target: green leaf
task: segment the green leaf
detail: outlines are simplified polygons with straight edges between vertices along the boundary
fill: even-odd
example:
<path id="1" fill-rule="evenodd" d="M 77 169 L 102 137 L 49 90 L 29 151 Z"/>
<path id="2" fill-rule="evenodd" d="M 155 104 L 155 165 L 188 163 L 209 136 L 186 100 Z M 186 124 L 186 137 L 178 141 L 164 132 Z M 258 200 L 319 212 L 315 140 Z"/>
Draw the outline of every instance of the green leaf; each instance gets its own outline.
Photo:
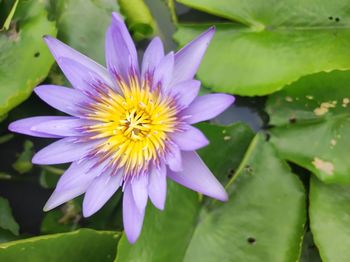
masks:
<path id="1" fill-rule="evenodd" d="M 275 91 L 305 75 L 338 69 L 350 69 L 350 48 L 350 9 L 343 7 L 347 5 L 347 0 L 338 0 L 330 2 L 325 0 L 301 1 L 297 3 L 293 0 L 278 1 L 272 0 L 259 1 L 251 0 L 224 0 L 220 1 L 204 0 L 177 0 L 181 3 L 202 11 L 230 20 L 230 22 L 216 23 L 217 31 L 199 70 L 198 76 L 205 86 L 211 87 L 214 91 L 227 92 L 242 95 L 265 95 Z M 175 36 L 181 47 L 211 25 L 194 24 L 196 25 L 180 25 Z"/>
<path id="2" fill-rule="evenodd" d="M 145 219 L 141 235 L 134 245 L 129 244 L 124 234 L 119 244 L 116 261 L 124 262 L 131 261 L 138 261 L 142 262 L 151 261 L 182 261 L 186 249 L 191 237 L 196 221 L 199 209 L 199 199 L 196 193 L 187 189 L 168 180 L 167 199 L 166 205 L 164 211 L 157 210 L 151 203 L 148 203 Z"/>
<path id="3" fill-rule="evenodd" d="M 82 229 L 74 232 L 49 235 L 37 237 L 0 244 L 0 261 L 31 261 L 35 262 L 54 261 L 80 261 L 84 260 L 85 261 L 113 261 L 115 254 L 115 246 L 119 239 L 119 233 L 107 231 L 96 231 L 88 229 Z"/>
<path id="4" fill-rule="evenodd" d="M 122 225 L 122 200 L 121 202 L 122 193 L 119 189 L 116 194 L 95 214 L 89 218 L 85 218 L 84 224 L 91 228 L 99 230 L 122 230 L 123 226 Z"/>
<path id="5" fill-rule="evenodd" d="M 148 207 L 142 233 L 140 239 L 133 245 L 128 244 L 124 237 L 119 244 L 117 261 L 246 261 L 294 261 L 298 260 L 303 234 L 303 228 L 305 221 L 305 193 L 302 184 L 285 163 L 277 157 L 275 152 L 269 143 L 265 142 L 262 135 L 258 135 L 252 142 L 238 171 L 233 180 L 227 187 L 230 196 L 228 203 L 220 203 L 216 201 L 203 202 L 201 210 L 193 192 L 189 192 L 177 185 L 170 184 L 169 191 L 167 195 L 168 201 L 165 209 L 162 213 L 152 206 Z M 222 127 L 214 127 L 202 125 L 202 130 L 206 129 L 209 134 L 215 134 L 219 137 L 211 141 L 214 145 L 222 136 Z M 230 157 L 240 156 L 237 152 L 240 148 L 229 145 L 231 152 L 226 152 L 226 156 L 221 162 L 226 166 Z M 243 125 L 234 125 L 225 129 L 230 131 L 248 129 Z M 186 192 L 193 194 L 193 199 L 185 195 Z M 177 186 L 181 191 L 173 191 L 173 186 Z M 217 166 L 213 169 L 217 172 L 222 168 Z M 237 145 L 245 139 L 237 139 Z M 205 162 L 210 158 L 209 154 L 204 158 Z M 235 135 L 244 137 L 244 132 Z M 213 151 L 211 155 L 219 152 Z"/>
<path id="6" fill-rule="evenodd" d="M 32 142 L 28 140 L 25 140 L 23 147 L 24 147 L 22 152 L 19 156 L 18 158 L 12 166 L 15 170 L 21 174 L 27 173 L 32 169 L 33 165 L 31 161 L 32 158 L 34 154 L 34 146 Z"/>
<path id="7" fill-rule="evenodd" d="M 53 62 L 53 59 L 42 39 L 44 34 L 56 35 L 56 29 L 53 22 L 48 21 L 46 12 L 42 1 L 37 1 L 32 0 L 28 1 L 19 1 L 13 20 L 12 26 L 7 32 L 0 32 L 0 116 L 5 114 L 10 110 L 23 101 L 31 94 L 32 89 L 46 77 Z"/>
<path id="8" fill-rule="evenodd" d="M 323 262 L 344 261 L 348 261 L 350 256 L 350 251 L 348 245 L 350 242 L 350 232 L 349 228 L 350 218 L 350 186 L 332 185 L 325 185 L 313 177 L 311 181 L 310 204 L 310 224 L 314 237 L 315 242 L 319 250 Z"/>
<path id="9" fill-rule="evenodd" d="M 73 48 L 87 55 L 101 64 L 105 64 L 105 47 L 105 33 L 111 21 L 111 15 L 113 11 L 118 11 L 119 7 L 116 0 L 57 0 L 59 1 L 51 0 L 49 6 L 50 14 L 56 18 L 58 30 L 58 38 Z"/>
<path id="10" fill-rule="evenodd" d="M 1 21 L 0 24 L 0 31 L 3 30 L 8 30 L 10 26 L 10 24 L 16 9 L 18 4 L 19 0 L 15 0 L 17 1 L 1 1 L 0 4 L 1 11 L 0 12 L 0 16 L 5 18 L 5 21 Z"/>
<path id="11" fill-rule="evenodd" d="M 299 81 L 287 87 L 283 90 L 271 96 L 267 103 L 267 111 L 270 115 L 270 124 L 278 126 L 271 130 L 271 140 L 277 148 L 282 157 L 303 167 L 311 171 L 324 182 L 331 183 L 346 183 L 350 182 L 350 164 L 347 157 L 350 153 L 350 140 L 347 138 L 350 131 L 350 89 L 349 85 L 350 81 L 350 72 L 336 72 L 328 73 L 321 73 L 305 77 Z"/>
<path id="12" fill-rule="evenodd" d="M 7 199 L 0 197 L 0 228 L 8 230 L 15 235 L 18 235 L 19 233 L 19 226 L 13 217 L 10 205 Z"/>
<path id="13" fill-rule="evenodd" d="M 59 209 L 55 209 L 50 211 L 46 213 L 42 222 L 40 230 L 42 234 L 49 234 L 56 233 L 67 232 L 75 230 L 79 228 L 79 222 L 81 218 L 80 206 L 77 208 L 75 201 L 70 201 L 65 204 Z"/>
<path id="14" fill-rule="evenodd" d="M 146 38 L 148 38 L 156 34 L 158 30 L 156 23 L 150 11 L 144 1 L 145 0 L 117 0 L 120 6 L 120 10 L 122 14 L 126 17 L 126 22 L 130 30 L 134 33 L 134 39 L 139 40 Z"/>
<path id="15" fill-rule="evenodd" d="M 15 235 L 8 230 L 7 230 L 0 228 L 0 244 L 5 242 L 12 241 L 16 240 L 21 238 L 21 236 L 17 235 Z"/>
<path id="16" fill-rule="evenodd" d="M 186 253 L 184 261 L 267 261 L 272 262 L 289 261 L 293 262 L 298 260 L 303 234 L 303 229 L 306 217 L 305 210 L 305 194 L 303 186 L 297 177 L 290 170 L 286 163 L 279 159 L 271 145 L 265 141 L 263 134 L 258 134 L 251 144 L 238 170 L 230 184 L 226 187 L 229 194 L 229 202 L 222 204 L 217 203 L 214 207 L 209 208 L 200 218 L 192 239 Z"/>
<path id="17" fill-rule="evenodd" d="M 196 125 L 203 132 L 210 142 L 209 145 L 199 150 L 198 152 L 209 168 L 216 176 L 222 184 L 227 184 L 232 177 L 240 163 L 248 146 L 254 135 L 250 127 L 242 123 L 236 123 L 229 126 L 221 126 L 204 123 Z"/>
<path id="18" fill-rule="evenodd" d="M 117 261 L 182 261 L 196 223 L 200 206 L 198 195 L 194 192 L 187 189 L 168 180 L 167 201 L 164 211 L 158 211 L 150 202 L 148 205 L 143 230 L 140 237 L 134 245 L 130 245 L 124 236 L 119 244 Z M 197 125 L 208 138 L 210 142 L 209 146 L 199 151 L 200 156 L 204 159 L 208 166 L 218 177 L 222 181 L 228 181 L 227 175 L 231 175 L 232 169 L 237 168 L 242 157 L 253 135 L 251 129 L 246 125 L 239 123 L 229 126 L 220 126 L 204 123 Z M 223 144 L 226 144 L 227 149 L 223 150 Z M 211 152 L 216 152 L 215 156 Z"/>

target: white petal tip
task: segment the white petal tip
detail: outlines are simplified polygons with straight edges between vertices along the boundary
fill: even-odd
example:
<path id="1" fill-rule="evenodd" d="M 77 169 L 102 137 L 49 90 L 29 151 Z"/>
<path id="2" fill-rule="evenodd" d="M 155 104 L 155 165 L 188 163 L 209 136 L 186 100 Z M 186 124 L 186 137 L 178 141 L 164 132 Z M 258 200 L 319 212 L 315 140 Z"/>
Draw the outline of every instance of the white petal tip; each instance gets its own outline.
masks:
<path id="1" fill-rule="evenodd" d="M 47 212 L 53 209 L 59 205 L 54 205 L 51 203 L 50 202 L 50 198 L 46 203 L 44 207 L 43 206 L 43 211 L 46 212 Z"/>
<path id="2" fill-rule="evenodd" d="M 221 195 L 222 196 L 217 197 L 217 199 L 223 202 L 227 202 L 229 199 L 228 195 L 225 191 L 225 194 Z"/>
<path id="3" fill-rule="evenodd" d="M 46 212 L 50 211 L 52 209 L 48 208 L 46 205 L 43 207 L 43 211 Z"/>
<path id="4" fill-rule="evenodd" d="M 134 243 L 135 245 L 135 243 L 139 237 L 141 233 L 142 232 L 136 232 L 128 233 L 125 231 L 123 232 L 125 233 L 127 240 L 128 238 L 129 243 L 133 245 Z"/>
<path id="5" fill-rule="evenodd" d="M 165 204 L 161 205 L 154 205 L 156 208 L 162 211 L 164 210 L 165 206 Z"/>
<path id="6" fill-rule="evenodd" d="M 95 214 L 99 209 L 94 208 L 92 207 L 88 208 L 87 206 L 89 205 L 85 204 L 85 206 L 83 201 L 83 206 L 82 211 L 83 217 L 87 218 Z"/>
<path id="7" fill-rule="evenodd" d="M 134 245 L 137 239 L 131 239 L 127 237 L 129 243 L 133 245 L 133 243 Z"/>
<path id="8" fill-rule="evenodd" d="M 221 188 L 216 192 L 211 195 L 208 195 L 208 196 L 223 202 L 227 202 L 229 199 L 229 197 L 227 193 L 224 189 L 225 188 Z M 221 187 L 221 185 L 219 186 Z"/>
<path id="9" fill-rule="evenodd" d="M 95 212 L 88 212 L 83 210 L 83 212 L 82 213 L 84 218 L 87 218 L 93 215 Z"/>

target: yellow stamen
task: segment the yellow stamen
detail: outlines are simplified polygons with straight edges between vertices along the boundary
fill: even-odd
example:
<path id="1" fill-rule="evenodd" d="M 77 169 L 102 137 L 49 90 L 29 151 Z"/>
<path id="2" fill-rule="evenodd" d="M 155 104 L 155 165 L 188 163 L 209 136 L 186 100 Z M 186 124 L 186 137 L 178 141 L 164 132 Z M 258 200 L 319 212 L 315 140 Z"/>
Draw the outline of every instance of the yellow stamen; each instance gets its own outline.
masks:
<path id="1" fill-rule="evenodd" d="M 92 133 L 91 138 L 95 139 L 100 138 L 106 138 L 106 142 L 96 149 L 96 154 L 103 154 L 102 158 L 112 157 L 110 161 L 119 168 L 123 168 L 126 176 L 138 173 L 146 169 L 151 161 L 156 161 L 164 154 L 166 141 L 170 132 L 174 132 L 178 121 L 176 115 L 177 111 L 172 98 L 164 96 L 159 89 L 153 90 L 144 83 L 140 85 L 138 79 L 135 77 L 130 79 L 128 84 L 122 81 L 118 82 L 121 92 L 121 94 L 111 90 L 105 95 L 100 98 L 97 103 L 91 106 L 92 112 L 87 116 L 91 119 L 101 121 L 102 123 L 87 127 L 87 131 Z"/>

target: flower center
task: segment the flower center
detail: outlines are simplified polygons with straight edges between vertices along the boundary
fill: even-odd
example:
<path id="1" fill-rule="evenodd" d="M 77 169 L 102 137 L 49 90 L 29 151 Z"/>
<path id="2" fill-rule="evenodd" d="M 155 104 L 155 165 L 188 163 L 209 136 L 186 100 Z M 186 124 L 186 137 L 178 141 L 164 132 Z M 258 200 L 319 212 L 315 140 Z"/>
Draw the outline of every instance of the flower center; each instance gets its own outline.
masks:
<path id="1" fill-rule="evenodd" d="M 134 109 L 126 112 L 125 119 L 121 119 L 120 122 L 120 126 L 124 128 L 121 129 L 125 136 L 133 140 L 139 140 L 143 139 L 148 135 L 152 128 L 152 118 L 145 111 L 141 110 Z"/>
<path id="2" fill-rule="evenodd" d="M 170 133 L 175 131 L 178 123 L 177 112 L 173 98 L 168 96 L 163 95 L 159 88 L 152 90 L 147 84 L 141 84 L 135 79 L 128 85 L 122 81 L 118 82 L 121 92 L 117 92 L 111 89 L 101 95 L 95 103 L 89 106 L 90 110 L 88 117 L 93 120 L 98 120 L 100 123 L 84 128 L 91 134 L 90 139 L 99 139 L 104 138 L 103 142 L 95 149 L 94 154 L 98 155 L 104 161 L 109 161 L 109 167 L 112 163 L 116 170 L 123 168 L 126 176 L 131 176 L 139 174 L 147 170 L 150 163 L 158 164 L 160 158 L 164 157 L 166 150 L 166 145 Z"/>

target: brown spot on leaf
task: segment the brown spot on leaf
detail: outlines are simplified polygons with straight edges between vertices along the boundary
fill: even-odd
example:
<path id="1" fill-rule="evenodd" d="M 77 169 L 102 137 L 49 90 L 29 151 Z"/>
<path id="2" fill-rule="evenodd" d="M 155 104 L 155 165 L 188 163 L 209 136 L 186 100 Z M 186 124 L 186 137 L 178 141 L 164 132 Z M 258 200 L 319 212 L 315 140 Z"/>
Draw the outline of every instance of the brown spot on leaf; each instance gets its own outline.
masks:
<path id="1" fill-rule="evenodd" d="M 317 169 L 327 174 L 328 175 L 333 175 L 334 169 L 334 165 L 330 162 L 324 161 L 316 157 L 315 157 L 312 163 L 315 167 Z"/>
<path id="2" fill-rule="evenodd" d="M 289 96 L 286 96 L 285 99 L 287 102 L 293 102 L 293 98 Z"/>
<path id="3" fill-rule="evenodd" d="M 325 102 L 321 103 L 320 107 L 316 108 L 314 111 L 315 115 L 320 116 L 324 115 L 325 114 L 329 111 L 329 108 L 333 108 L 335 107 L 337 102 L 335 101 L 331 101 L 333 102 Z"/>
<path id="4" fill-rule="evenodd" d="M 333 139 L 330 141 L 331 145 L 335 146 L 337 142 L 335 139 Z"/>
<path id="5" fill-rule="evenodd" d="M 17 30 L 17 24 L 13 22 L 10 25 L 10 27 L 6 34 L 6 35 L 10 41 L 17 42 L 19 41 L 19 34 Z"/>

